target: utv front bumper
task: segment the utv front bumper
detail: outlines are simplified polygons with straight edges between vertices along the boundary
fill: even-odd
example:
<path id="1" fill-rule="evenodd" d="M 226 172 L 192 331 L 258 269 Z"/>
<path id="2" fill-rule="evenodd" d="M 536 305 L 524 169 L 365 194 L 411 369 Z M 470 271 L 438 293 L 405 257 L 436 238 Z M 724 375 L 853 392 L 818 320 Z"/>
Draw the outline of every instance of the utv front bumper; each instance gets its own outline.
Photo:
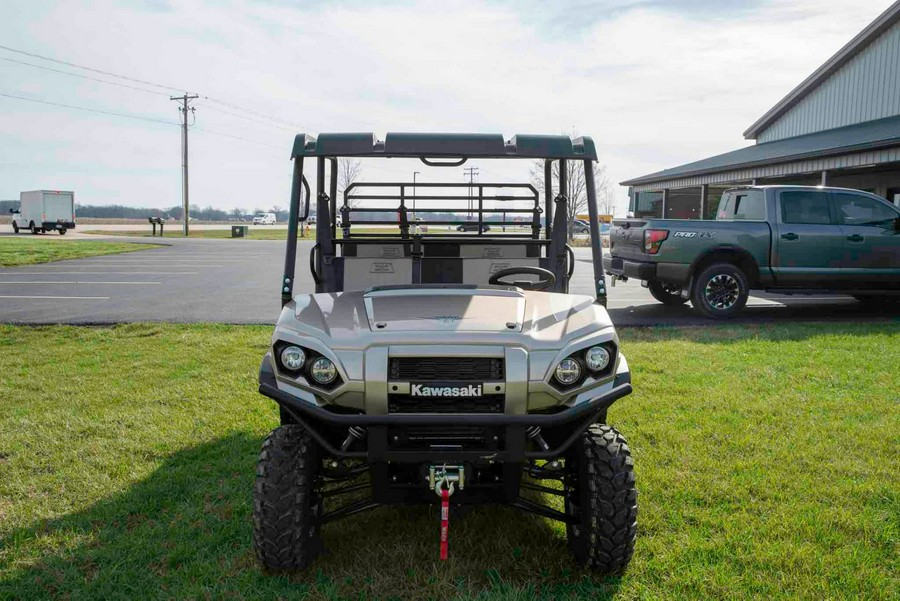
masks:
<path id="1" fill-rule="evenodd" d="M 306 429 L 328 454 L 334 457 L 362 459 L 368 462 L 420 463 L 425 462 L 522 463 L 527 460 L 558 458 L 577 440 L 590 425 L 605 417 L 606 410 L 617 400 L 631 393 L 630 372 L 617 373 L 610 388 L 598 393 L 595 397 L 571 407 L 562 407 L 553 412 L 512 415 L 508 414 L 410 413 L 375 415 L 360 413 L 337 412 L 340 408 L 316 405 L 278 388 L 271 362 L 267 354 L 262 363 L 259 376 L 259 392 L 275 401 L 292 420 Z M 350 446 L 343 445 L 352 427 L 359 435 Z M 540 439 L 547 445 L 535 445 L 533 434 L 536 430 L 541 433 Z"/>

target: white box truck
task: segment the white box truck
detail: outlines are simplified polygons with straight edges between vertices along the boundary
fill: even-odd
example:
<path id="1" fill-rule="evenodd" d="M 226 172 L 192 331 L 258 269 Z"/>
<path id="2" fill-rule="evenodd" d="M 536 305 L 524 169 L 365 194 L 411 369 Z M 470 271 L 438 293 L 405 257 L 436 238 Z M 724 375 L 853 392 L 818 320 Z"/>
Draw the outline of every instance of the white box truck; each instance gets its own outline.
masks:
<path id="1" fill-rule="evenodd" d="M 56 230 L 63 236 L 68 229 L 75 229 L 75 221 L 74 193 L 69 191 L 38 190 L 21 192 L 19 210 L 11 209 L 13 216 L 12 226 L 15 232 L 26 229 L 34 234 Z"/>

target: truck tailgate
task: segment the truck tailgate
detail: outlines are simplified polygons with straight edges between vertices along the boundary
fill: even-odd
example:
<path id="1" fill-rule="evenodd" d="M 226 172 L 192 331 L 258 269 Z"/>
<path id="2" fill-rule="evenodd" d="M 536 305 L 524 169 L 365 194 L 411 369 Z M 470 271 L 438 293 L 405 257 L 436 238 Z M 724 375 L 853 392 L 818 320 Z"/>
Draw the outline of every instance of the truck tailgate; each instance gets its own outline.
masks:
<path id="1" fill-rule="evenodd" d="M 74 222 L 74 204 L 72 194 L 63 192 L 59 193 L 45 192 L 43 195 L 43 221 L 54 222 Z"/>

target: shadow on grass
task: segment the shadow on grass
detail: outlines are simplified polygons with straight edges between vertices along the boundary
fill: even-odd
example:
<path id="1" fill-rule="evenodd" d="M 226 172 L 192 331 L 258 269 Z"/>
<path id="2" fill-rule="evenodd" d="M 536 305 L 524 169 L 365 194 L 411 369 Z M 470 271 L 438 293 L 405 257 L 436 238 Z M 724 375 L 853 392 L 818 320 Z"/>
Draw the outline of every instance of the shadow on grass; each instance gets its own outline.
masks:
<path id="1" fill-rule="evenodd" d="M 156 471 L 121 494 L 103 500 L 79 512 L 8 533 L 0 542 L 1 598 L 27 599 L 53 597 L 90 598 L 305 597 L 324 598 L 452 598 L 487 599 L 495 596 L 522 598 L 611 597 L 618 589 L 619 579 L 602 579 L 573 569 L 563 531 L 542 520 L 502 507 L 479 507 L 451 523 L 451 560 L 438 562 L 438 520 L 434 507 L 383 508 L 324 527 L 326 551 L 308 572 L 289 575 L 267 575 L 258 567 L 251 545 L 251 488 L 260 439 L 241 433 L 181 451 L 168 457 Z"/>
<path id="2" fill-rule="evenodd" d="M 730 323 L 711 322 L 707 325 L 685 326 L 676 326 L 624 327 L 618 328 L 620 337 L 624 342 L 661 341 L 685 341 L 697 343 L 725 344 L 749 341 L 801 341 L 826 336 L 851 337 L 865 337 L 875 334 L 900 334 L 900 314 L 895 316 L 885 313 L 885 320 L 868 323 L 851 323 L 847 322 L 831 323 L 814 322 L 806 323 Z"/>

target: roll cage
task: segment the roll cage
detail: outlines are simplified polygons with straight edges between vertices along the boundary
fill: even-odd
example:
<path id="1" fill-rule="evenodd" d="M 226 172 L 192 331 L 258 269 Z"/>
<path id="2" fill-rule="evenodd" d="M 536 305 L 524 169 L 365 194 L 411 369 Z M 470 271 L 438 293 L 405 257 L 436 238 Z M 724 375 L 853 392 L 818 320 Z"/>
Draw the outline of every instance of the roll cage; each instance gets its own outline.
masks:
<path id="1" fill-rule="evenodd" d="M 351 269 L 349 262 L 360 256 L 377 257 L 366 248 L 389 249 L 409 265 L 409 285 L 461 284 L 463 269 L 492 269 L 496 266 L 463 268 L 460 249 L 480 244 L 485 250 L 513 246 L 522 261 L 551 271 L 557 279 L 552 291 L 567 293 L 575 258 L 567 243 L 567 181 L 570 161 L 581 161 L 584 166 L 596 301 L 607 304 L 593 164 L 598 159 L 591 137 L 520 135 L 507 140 L 496 134 L 424 134 L 388 133 L 382 142 L 370 133 L 346 134 L 296 135 L 291 158 L 294 162 L 287 244 L 281 292 L 283 306 L 292 299 L 299 224 L 308 220 L 312 193 L 303 171 L 306 159 L 316 159 L 316 242 L 310 254 L 310 269 L 318 292 L 343 292 L 345 280 L 372 285 L 383 282 L 359 277 L 360 271 Z M 542 159 L 544 163 L 544 198 L 542 207 L 538 190 L 529 183 L 473 183 L 376 182 L 351 184 L 344 192 L 342 204 L 338 206 L 337 175 L 339 158 L 417 158 L 429 166 L 460 166 L 471 158 L 500 159 Z M 471 236 L 432 232 L 430 226 L 455 226 L 478 224 Z M 530 208 L 485 208 L 485 202 L 530 201 Z M 399 234 L 354 231 L 354 226 L 398 226 Z M 525 232 L 486 234 L 483 226 L 524 226 Z M 462 209 L 437 204 L 469 199 L 468 220 L 455 217 Z M 374 273 L 393 264 L 373 260 L 364 267 Z M 558 194 L 553 198 L 553 161 L 558 162 Z M 509 215 L 525 215 L 525 221 L 509 220 Z M 470 195 L 452 194 L 469 188 Z M 358 204 L 375 201 L 383 206 Z M 335 220 L 341 215 L 340 229 Z"/>

